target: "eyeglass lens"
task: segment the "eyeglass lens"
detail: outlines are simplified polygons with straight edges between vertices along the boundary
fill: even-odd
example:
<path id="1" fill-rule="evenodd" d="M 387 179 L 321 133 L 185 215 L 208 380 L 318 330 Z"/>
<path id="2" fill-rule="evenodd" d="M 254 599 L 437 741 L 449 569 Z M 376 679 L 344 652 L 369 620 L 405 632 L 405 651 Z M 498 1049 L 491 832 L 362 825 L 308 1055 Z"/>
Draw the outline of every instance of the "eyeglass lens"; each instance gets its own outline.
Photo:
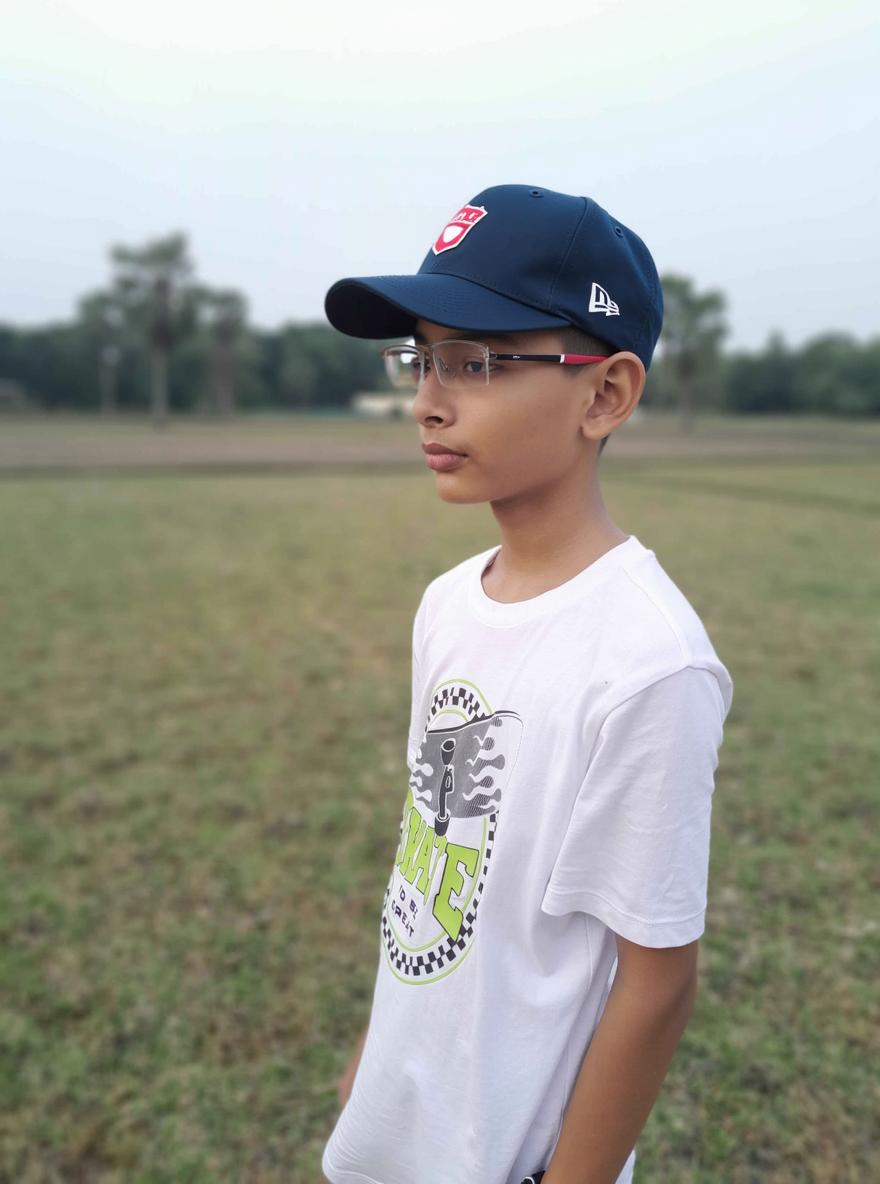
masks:
<path id="1" fill-rule="evenodd" d="M 466 341 L 448 341 L 434 346 L 432 351 L 425 350 L 425 371 L 429 370 L 432 364 L 431 355 L 436 363 L 438 379 L 442 385 L 483 385 L 488 383 L 490 363 L 486 347 Z M 423 379 L 420 351 L 405 347 L 390 347 L 384 354 L 388 376 L 393 384 L 400 387 L 417 387 Z"/>

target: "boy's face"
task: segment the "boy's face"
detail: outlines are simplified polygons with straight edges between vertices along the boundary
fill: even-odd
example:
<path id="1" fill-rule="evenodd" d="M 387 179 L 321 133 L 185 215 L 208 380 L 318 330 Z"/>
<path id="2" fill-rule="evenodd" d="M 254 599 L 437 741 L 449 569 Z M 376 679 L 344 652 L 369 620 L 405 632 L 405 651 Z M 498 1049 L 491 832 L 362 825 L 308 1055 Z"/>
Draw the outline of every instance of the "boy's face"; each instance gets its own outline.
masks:
<path id="1" fill-rule="evenodd" d="M 608 434 L 588 414 L 597 393 L 590 374 L 608 363 L 573 368 L 551 363 L 498 361 L 487 385 L 466 388 L 441 386 L 432 367 L 417 390 L 412 407 L 414 417 L 421 426 L 421 443 L 437 443 L 466 455 L 468 459 L 448 471 L 436 471 L 438 494 L 446 501 L 464 503 L 498 501 L 533 491 L 537 493 L 595 460 L 601 435 Z M 415 326 L 415 342 L 428 345 L 458 337 L 483 343 L 499 353 L 560 354 L 560 334 L 553 330 L 501 335 L 466 333 L 420 319 Z"/>

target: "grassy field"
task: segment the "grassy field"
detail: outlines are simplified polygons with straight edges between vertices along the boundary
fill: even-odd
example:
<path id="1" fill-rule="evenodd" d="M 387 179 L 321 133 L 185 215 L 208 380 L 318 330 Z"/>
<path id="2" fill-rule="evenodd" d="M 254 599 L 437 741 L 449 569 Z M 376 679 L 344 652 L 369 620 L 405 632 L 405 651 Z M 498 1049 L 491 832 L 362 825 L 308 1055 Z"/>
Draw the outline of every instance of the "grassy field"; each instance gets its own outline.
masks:
<path id="1" fill-rule="evenodd" d="M 336 1114 L 336 1079 L 367 1016 L 378 955 L 378 919 L 405 791 L 411 619 L 425 582 L 460 559 L 498 541 L 489 507 L 451 507 L 435 498 L 433 475 L 412 462 L 391 470 L 295 468 L 273 473 L 16 474 L 0 479 L 0 779 L 0 1183 L 8 1184 L 318 1183 L 320 1152 Z M 707 933 L 701 941 L 698 1005 L 638 1147 L 636 1184 L 864 1184 L 879 1177 L 877 837 L 880 657 L 880 490 L 876 435 L 814 430 L 805 455 L 766 455 L 761 424 L 736 425 L 757 447 L 726 459 L 605 453 L 603 489 L 614 520 L 653 549 L 700 613 L 736 684 L 716 781 Z"/>

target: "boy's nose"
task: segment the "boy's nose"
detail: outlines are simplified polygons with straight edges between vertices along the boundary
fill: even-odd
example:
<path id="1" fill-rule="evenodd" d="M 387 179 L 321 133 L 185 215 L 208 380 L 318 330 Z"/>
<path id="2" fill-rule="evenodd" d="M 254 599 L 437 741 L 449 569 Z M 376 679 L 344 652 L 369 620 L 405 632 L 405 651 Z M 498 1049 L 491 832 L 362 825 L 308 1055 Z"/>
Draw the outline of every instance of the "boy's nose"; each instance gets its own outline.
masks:
<path id="1" fill-rule="evenodd" d="M 448 419 L 449 409 L 449 391 L 440 384 L 433 367 L 431 367 L 426 374 L 416 390 L 412 406 L 412 412 L 416 420 L 421 422 L 423 418 L 433 414 L 439 415 L 444 419 Z"/>

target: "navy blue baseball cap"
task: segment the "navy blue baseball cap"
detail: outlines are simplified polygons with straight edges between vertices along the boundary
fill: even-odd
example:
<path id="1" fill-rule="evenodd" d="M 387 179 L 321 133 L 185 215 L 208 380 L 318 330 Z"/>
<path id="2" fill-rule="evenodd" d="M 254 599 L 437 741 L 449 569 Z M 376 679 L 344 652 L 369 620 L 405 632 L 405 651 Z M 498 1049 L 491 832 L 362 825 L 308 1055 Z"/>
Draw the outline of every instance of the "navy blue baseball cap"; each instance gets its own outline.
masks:
<path id="1" fill-rule="evenodd" d="M 411 336 L 419 318 L 462 331 L 511 332 L 549 329 L 571 325 L 637 355 L 648 370 L 663 321 L 663 296 L 657 268 L 643 240 L 592 199 L 521 184 L 488 187 L 459 209 L 438 234 L 416 274 L 343 278 L 332 284 L 325 298 L 325 314 L 333 327 L 350 336 L 381 340 Z"/>

